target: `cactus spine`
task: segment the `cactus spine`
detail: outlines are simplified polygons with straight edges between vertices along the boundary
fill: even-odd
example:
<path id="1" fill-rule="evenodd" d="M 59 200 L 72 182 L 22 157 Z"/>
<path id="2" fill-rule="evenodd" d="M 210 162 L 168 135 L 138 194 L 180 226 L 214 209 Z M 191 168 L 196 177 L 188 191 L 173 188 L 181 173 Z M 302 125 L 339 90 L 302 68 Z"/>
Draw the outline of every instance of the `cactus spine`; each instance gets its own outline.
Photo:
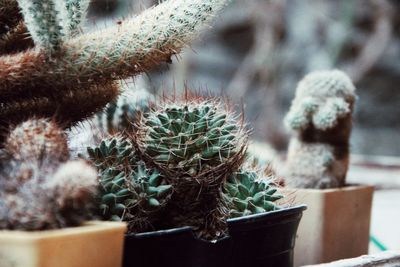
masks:
<path id="1" fill-rule="evenodd" d="M 296 91 L 296 96 L 285 119 L 286 126 L 294 133 L 290 143 L 285 175 L 289 186 L 310 188 L 323 188 L 340 187 L 345 185 L 345 179 L 348 167 L 349 155 L 349 141 L 352 125 L 352 113 L 356 99 L 355 88 L 348 76 L 339 70 L 332 71 L 317 71 L 306 76 L 299 84 Z"/>

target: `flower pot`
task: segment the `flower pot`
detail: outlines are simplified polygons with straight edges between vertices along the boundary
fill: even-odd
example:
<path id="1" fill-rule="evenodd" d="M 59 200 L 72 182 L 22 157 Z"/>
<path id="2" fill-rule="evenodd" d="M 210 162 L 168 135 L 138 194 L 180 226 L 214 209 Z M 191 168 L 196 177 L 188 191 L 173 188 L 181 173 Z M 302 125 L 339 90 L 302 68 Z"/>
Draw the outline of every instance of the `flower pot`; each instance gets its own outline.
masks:
<path id="1" fill-rule="evenodd" d="M 370 221 L 373 192 L 373 187 L 369 186 L 348 186 L 343 188 L 322 190 L 316 189 L 285 189 L 284 194 L 296 204 L 306 204 L 308 208 L 304 215 L 299 227 L 297 235 L 294 257 L 294 265 L 299 266 L 329 262 L 341 259 L 357 257 L 368 253 Z"/>
<path id="2" fill-rule="evenodd" d="M 193 230 L 189 227 L 138 234 L 125 235 L 124 267 L 140 266 L 145 267 L 173 266 L 178 267 L 209 267 L 224 266 L 237 267 L 250 266 L 254 267 L 269 266 L 291 267 L 293 263 L 293 250 L 297 228 L 305 206 L 297 206 L 277 211 L 238 218 L 228 220 L 229 236 L 214 242 L 203 241 L 195 237 Z"/>
<path id="3" fill-rule="evenodd" d="M 116 267 L 121 266 L 122 259 L 123 237 L 126 227 L 125 223 L 103 222 L 89 222 L 82 226 L 57 230 L 40 231 L 34 232 L 12 231 L 0 231 L 0 267 L 87 267 L 91 266 L 100 267 Z"/>

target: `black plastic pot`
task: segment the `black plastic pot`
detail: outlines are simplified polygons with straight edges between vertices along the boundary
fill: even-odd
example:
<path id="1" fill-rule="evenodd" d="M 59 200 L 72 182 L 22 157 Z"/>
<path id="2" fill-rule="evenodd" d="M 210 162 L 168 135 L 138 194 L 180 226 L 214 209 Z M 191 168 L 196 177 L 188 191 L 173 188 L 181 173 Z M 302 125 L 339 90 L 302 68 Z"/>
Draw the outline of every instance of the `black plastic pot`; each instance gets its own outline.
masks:
<path id="1" fill-rule="evenodd" d="M 275 267 L 291 267 L 293 263 L 293 251 L 297 228 L 306 206 L 297 206 L 277 211 L 238 218 L 228 220 L 229 236 L 214 242 L 207 242 L 196 238 L 191 228 L 189 227 L 131 235 L 126 235 L 124 254 L 124 267 L 220 267 L 226 266 L 233 267 L 264 267 L 268 266 Z"/>

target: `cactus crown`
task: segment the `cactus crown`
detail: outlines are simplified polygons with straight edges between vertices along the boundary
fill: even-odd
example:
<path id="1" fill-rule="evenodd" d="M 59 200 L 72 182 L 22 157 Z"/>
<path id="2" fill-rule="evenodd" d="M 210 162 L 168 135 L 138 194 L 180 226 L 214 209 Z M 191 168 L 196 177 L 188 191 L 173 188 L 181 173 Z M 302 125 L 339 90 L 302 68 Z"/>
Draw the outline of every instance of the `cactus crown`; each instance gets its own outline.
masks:
<path id="1" fill-rule="evenodd" d="M 143 154 L 148 156 L 159 167 L 169 173 L 178 173 L 181 175 L 196 177 L 213 173 L 221 167 L 225 167 L 235 165 L 238 161 L 242 159 L 246 144 L 247 133 L 244 128 L 243 124 L 238 123 L 237 118 L 220 103 L 210 100 L 195 99 L 179 103 L 169 103 L 164 104 L 143 116 L 142 120 L 139 127 L 138 139 L 139 146 Z"/>

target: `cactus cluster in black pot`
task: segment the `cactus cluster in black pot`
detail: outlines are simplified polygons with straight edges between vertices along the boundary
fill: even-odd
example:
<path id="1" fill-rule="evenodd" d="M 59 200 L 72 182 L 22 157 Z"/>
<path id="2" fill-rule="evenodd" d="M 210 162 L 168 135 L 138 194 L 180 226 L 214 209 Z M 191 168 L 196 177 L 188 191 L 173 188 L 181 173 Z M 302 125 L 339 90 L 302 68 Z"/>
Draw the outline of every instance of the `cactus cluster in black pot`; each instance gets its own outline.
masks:
<path id="1" fill-rule="evenodd" d="M 277 194 L 271 175 L 266 175 L 247 164 L 246 151 L 248 140 L 248 130 L 243 121 L 242 117 L 235 114 L 229 106 L 216 98 L 204 98 L 186 93 L 183 97 L 163 100 L 155 104 L 134 121 L 135 126 L 102 140 L 98 146 L 88 148 L 89 159 L 98 167 L 102 191 L 100 208 L 105 219 L 128 221 L 130 233 L 134 233 L 187 226 L 191 226 L 201 239 L 211 240 L 227 235 L 227 219 L 237 217 L 266 212 L 279 209 L 274 202 L 283 197 Z"/>

